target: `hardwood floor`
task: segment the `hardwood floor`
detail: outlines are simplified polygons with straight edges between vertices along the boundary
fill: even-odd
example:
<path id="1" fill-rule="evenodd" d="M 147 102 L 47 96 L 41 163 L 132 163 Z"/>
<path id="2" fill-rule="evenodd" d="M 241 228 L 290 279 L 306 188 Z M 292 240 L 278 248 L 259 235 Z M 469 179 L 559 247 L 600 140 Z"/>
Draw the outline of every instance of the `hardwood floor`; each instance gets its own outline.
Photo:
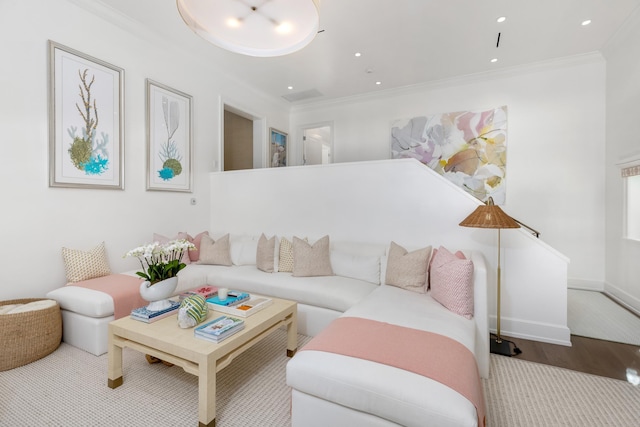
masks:
<path id="1" fill-rule="evenodd" d="M 523 353 L 513 357 L 520 359 L 564 368 L 587 373 L 626 381 L 626 368 L 633 368 L 640 373 L 640 347 L 631 345 L 571 335 L 572 347 L 551 344 L 517 338 L 503 337 L 503 338 L 514 342 Z"/>

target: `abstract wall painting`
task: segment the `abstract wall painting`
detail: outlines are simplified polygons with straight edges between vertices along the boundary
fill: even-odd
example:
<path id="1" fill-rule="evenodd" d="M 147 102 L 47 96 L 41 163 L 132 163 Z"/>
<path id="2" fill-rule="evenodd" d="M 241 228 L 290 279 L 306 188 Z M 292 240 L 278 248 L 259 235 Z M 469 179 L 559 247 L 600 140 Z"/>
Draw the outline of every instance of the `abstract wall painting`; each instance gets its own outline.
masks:
<path id="1" fill-rule="evenodd" d="M 506 193 L 507 106 L 484 111 L 464 111 L 416 117 L 393 122 L 391 130 L 391 158 L 415 158 L 481 201 L 486 201 L 491 196 L 496 204 L 505 204 Z"/>
<path id="2" fill-rule="evenodd" d="M 191 192 L 192 180 L 192 97 L 186 94 L 154 81 L 146 79 L 147 105 L 147 190 Z"/>
<path id="3" fill-rule="evenodd" d="M 123 88 L 124 70 L 65 46 L 49 40 L 49 186 L 54 187 L 64 187 L 110 189 L 124 189 L 123 169 Z"/>

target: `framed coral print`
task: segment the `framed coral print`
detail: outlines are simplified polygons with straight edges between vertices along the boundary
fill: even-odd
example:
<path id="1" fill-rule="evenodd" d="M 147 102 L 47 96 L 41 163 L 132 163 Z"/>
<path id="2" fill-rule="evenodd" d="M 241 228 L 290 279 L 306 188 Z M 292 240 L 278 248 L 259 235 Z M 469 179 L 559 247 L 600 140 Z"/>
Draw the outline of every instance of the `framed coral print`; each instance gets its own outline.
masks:
<path id="1" fill-rule="evenodd" d="M 65 187 L 107 189 L 124 189 L 123 146 L 123 92 L 124 70 L 113 65 L 49 40 L 49 186 L 54 187 Z"/>
<path id="2" fill-rule="evenodd" d="M 282 167 L 287 166 L 287 143 L 288 135 L 285 133 L 270 127 L 270 156 L 269 160 L 270 164 L 270 167 Z"/>
<path id="3" fill-rule="evenodd" d="M 147 190 L 191 192 L 192 178 L 192 100 L 191 96 L 149 79 L 146 81 L 147 103 Z"/>

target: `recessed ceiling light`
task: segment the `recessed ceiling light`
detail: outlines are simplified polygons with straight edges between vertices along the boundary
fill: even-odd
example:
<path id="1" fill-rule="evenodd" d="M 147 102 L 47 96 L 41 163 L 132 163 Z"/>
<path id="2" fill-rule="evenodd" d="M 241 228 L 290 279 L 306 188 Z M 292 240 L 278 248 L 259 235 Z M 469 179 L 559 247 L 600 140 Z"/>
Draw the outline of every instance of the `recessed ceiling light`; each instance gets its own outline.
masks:
<path id="1" fill-rule="evenodd" d="M 381 81 L 376 81 L 375 85 L 376 84 L 377 85 L 381 85 Z"/>
<path id="2" fill-rule="evenodd" d="M 498 61 L 498 59 L 496 58 L 494 58 L 489 62 L 494 63 Z"/>
<path id="3" fill-rule="evenodd" d="M 504 16 L 500 16 L 502 17 L 497 18 L 497 22 L 500 23 L 504 22 L 506 19 L 506 17 Z"/>
<path id="4" fill-rule="evenodd" d="M 584 20 L 581 24 L 582 26 L 586 26 L 590 24 L 593 21 L 589 20 Z"/>
<path id="5" fill-rule="evenodd" d="M 288 88 L 287 86 L 288 90 L 292 90 L 293 88 L 293 86 L 288 86 Z"/>
<path id="6" fill-rule="evenodd" d="M 355 55 L 356 57 L 360 57 L 361 55 L 361 53 L 360 52 L 356 52 Z"/>

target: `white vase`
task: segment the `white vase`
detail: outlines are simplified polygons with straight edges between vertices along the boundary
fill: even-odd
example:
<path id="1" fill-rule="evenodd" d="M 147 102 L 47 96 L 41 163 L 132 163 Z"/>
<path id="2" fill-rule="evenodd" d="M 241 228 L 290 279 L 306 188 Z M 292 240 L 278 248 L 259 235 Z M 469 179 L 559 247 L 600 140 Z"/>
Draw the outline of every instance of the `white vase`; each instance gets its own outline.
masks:
<path id="1" fill-rule="evenodd" d="M 171 304 L 167 299 L 172 296 L 178 284 L 178 277 L 173 277 L 150 285 L 149 280 L 140 284 L 140 293 L 142 298 L 150 302 L 146 308 L 151 311 L 157 311 L 169 308 Z"/>

